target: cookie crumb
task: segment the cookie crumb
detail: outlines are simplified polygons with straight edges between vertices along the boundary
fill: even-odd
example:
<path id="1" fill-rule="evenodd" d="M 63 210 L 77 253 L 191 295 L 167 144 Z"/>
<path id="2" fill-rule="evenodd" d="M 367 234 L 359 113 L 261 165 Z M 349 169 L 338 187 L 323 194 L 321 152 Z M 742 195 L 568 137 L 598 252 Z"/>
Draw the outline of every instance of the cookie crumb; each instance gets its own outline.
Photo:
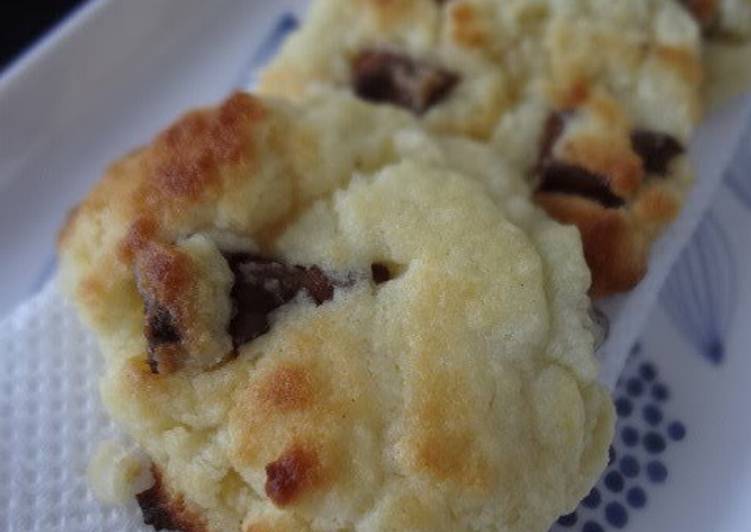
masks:
<path id="1" fill-rule="evenodd" d="M 122 444 L 114 440 L 105 440 L 100 443 L 87 468 L 87 474 L 89 485 L 95 495 L 101 502 L 109 504 L 123 504 L 131 498 L 148 482 L 148 471 L 143 461 L 135 451 L 126 449 Z"/>

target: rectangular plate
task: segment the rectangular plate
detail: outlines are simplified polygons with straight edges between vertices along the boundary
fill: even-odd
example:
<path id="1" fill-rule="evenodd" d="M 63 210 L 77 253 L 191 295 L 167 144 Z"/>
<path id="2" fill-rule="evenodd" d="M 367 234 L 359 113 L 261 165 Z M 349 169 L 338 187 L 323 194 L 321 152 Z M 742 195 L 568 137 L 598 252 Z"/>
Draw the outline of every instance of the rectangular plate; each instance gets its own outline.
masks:
<path id="1" fill-rule="evenodd" d="M 37 290 L 54 270 L 54 237 L 67 211 L 99 177 L 108 162 L 144 142 L 187 108 L 217 101 L 234 88 L 251 85 L 253 69 L 272 54 L 281 36 L 294 25 L 289 13 L 301 16 L 305 1 L 248 2 L 240 0 L 128 0 L 90 3 L 0 78 L 0 312 L 0 434 L 4 435 L 0 449 L 0 530 L 147 530 L 133 501 L 126 507 L 109 508 L 98 503 L 87 490 L 83 471 L 98 442 L 116 433 L 95 395 L 99 359 L 95 342 L 51 286 L 4 321 L 1 317 Z M 607 531 L 605 504 L 620 504 L 634 486 L 648 489 L 649 505 L 638 511 L 629 509 L 628 530 L 746 530 L 751 519 L 746 502 L 751 485 L 751 469 L 746 442 L 751 438 L 751 425 L 745 422 L 751 357 L 746 356 L 750 339 L 746 322 L 751 306 L 751 259 L 747 229 L 751 220 L 751 186 L 748 179 L 750 135 L 745 140 L 746 159 L 740 160 L 698 235 L 684 252 L 666 290 L 665 311 L 650 312 L 669 269 L 704 216 L 749 116 L 749 101 L 737 102 L 706 122 L 691 149 L 701 177 L 683 214 L 654 248 L 648 277 L 632 294 L 607 302 L 612 334 L 601 352 L 605 358 L 602 379 L 612 386 L 620 372 L 627 350 L 651 315 L 642 353 L 630 366 L 615 396 L 634 401 L 634 414 L 619 421 L 618 434 L 627 426 L 645 432 L 657 430 L 637 415 L 653 395 L 628 387 L 643 362 L 659 364 L 658 382 L 649 386 L 669 384 L 673 402 L 659 403 L 666 422 L 680 419 L 690 429 L 685 442 L 673 443 L 657 457 L 671 469 L 667 484 L 639 477 L 620 495 L 608 492 L 607 479 L 599 492 L 608 497 L 597 510 L 579 509 L 579 522 L 600 521 Z M 628 451 L 646 466 L 656 455 L 615 440 L 617 456 Z M 719 234 L 727 234 L 727 247 L 707 245 L 723 241 Z"/>

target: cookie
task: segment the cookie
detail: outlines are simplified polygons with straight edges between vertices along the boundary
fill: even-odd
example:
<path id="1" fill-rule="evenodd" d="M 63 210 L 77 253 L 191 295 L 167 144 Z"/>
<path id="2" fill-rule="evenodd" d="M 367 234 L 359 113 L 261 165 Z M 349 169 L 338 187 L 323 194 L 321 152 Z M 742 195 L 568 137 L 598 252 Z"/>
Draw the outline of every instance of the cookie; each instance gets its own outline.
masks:
<path id="1" fill-rule="evenodd" d="M 305 24 L 291 37 L 261 78 L 260 91 L 299 100 L 323 86 L 351 93 L 378 106 L 392 106 L 414 116 L 431 131 L 466 136 L 491 143 L 524 173 L 537 191 L 535 198 L 552 216 L 580 227 L 593 278 L 592 295 L 599 297 L 629 290 L 645 275 L 650 245 L 679 210 L 692 173 L 683 153 L 700 114 L 700 27 L 682 4 L 671 0 L 643 0 L 615 4 L 604 0 L 557 1 L 553 0 L 472 0 L 434 1 L 320 0 L 313 3 Z M 589 192 L 594 187 L 613 197 L 604 203 Z M 557 136 L 548 135 L 556 124 L 561 128 Z"/>
<path id="2" fill-rule="evenodd" d="M 297 106 L 238 93 L 219 106 L 189 113 L 147 145 L 116 162 L 73 214 L 60 235 L 61 282 L 99 338 L 106 364 L 100 392 L 110 413 L 152 460 L 153 485 L 136 496 L 146 519 L 153 527 L 194 531 L 325 530 L 465 530 L 544 531 L 587 493 L 604 467 L 613 429 L 613 407 L 597 379 L 587 291 L 590 280 L 577 230 L 557 224 L 531 203 L 524 181 L 487 146 L 464 139 L 432 137 L 402 113 L 332 94 Z"/>

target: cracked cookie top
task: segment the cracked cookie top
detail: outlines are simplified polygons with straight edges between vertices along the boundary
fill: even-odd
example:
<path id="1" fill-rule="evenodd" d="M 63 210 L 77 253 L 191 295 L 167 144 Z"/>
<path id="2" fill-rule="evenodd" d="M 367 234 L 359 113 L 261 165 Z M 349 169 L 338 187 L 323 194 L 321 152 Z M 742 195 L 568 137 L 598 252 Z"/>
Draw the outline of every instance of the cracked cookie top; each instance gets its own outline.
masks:
<path id="1" fill-rule="evenodd" d="M 683 153 L 700 114 L 702 72 L 700 8 L 673 0 L 641 0 L 617 3 L 606 0 L 453 0 L 439 3 L 433 0 L 320 0 L 313 2 L 308 18 L 261 77 L 260 91 L 301 100 L 323 87 L 350 93 L 374 105 L 391 107 L 413 116 L 432 131 L 461 135 L 489 142 L 533 184 L 536 199 L 554 218 L 580 227 L 586 255 L 593 276 L 592 295 L 600 297 L 630 290 L 645 275 L 650 246 L 662 228 L 677 215 L 692 175 Z M 546 125 L 558 119 L 559 132 L 546 137 Z M 724 2 L 713 19 L 728 11 Z"/>
<path id="2" fill-rule="evenodd" d="M 614 416 L 607 394 L 597 383 L 587 292 L 589 277 L 577 231 L 555 223 L 531 203 L 527 184 L 490 148 L 466 139 L 431 137 L 408 115 L 336 95 L 297 106 L 237 93 L 219 106 L 190 112 L 145 147 L 116 162 L 72 215 L 60 235 L 61 281 L 97 334 L 107 363 L 101 387 L 106 407 L 153 461 L 154 485 L 137 496 L 146 520 L 157 528 L 193 530 L 544 530 L 586 494 L 606 463 Z"/>

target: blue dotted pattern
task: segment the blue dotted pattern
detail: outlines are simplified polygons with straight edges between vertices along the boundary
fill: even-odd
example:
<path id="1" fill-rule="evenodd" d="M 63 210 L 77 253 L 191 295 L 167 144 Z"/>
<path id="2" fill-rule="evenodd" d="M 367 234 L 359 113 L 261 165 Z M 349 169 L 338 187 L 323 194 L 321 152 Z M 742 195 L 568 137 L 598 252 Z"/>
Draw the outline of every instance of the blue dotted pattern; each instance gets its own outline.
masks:
<path id="1" fill-rule="evenodd" d="M 620 472 L 627 478 L 636 478 L 639 474 L 641 467 L 639 462 L 634 456 L 630 455 L 626 455 L 620 460 L 619 467 Z"/>
<path id="2" fill-rule="evenodd" d="M 599 491 L 597 487 L 594 487 L 586 497 L 582 500 L 581 505 L 586 508 L 594 509 L 598 508 L 600 504 L 602 499 Z"/>
<path id="3" fill-rule="evenodd" d="M 599 482 L 582 501 L 574 512 L 560 517 L 550 532 L 605 532 L 627 529 L 631 520 L 631 515 L 649 504 L 649 492 L 669 481 L 668 468 L 664 459 L 670 444 L 684 440 L 688 436 L 684 423 L 669 416 L 670 389 L 660 377 L 657 365 L 642 354 L 638 343 L 633 350 L 623 375 L 616 389 L 614 403 L 618 418 L 614 441 L 609 451 L 608 465 Z"/>
<path id="4" fill-rule="evenodd" d="M 643 508 L 646 504 L 647 498 L 646 493 L 642 487 L 638 486 L 634 486 L 627 491 L 626 496 L 626 500 L 628 504 L 631 508 L 638 509 Z"/>

